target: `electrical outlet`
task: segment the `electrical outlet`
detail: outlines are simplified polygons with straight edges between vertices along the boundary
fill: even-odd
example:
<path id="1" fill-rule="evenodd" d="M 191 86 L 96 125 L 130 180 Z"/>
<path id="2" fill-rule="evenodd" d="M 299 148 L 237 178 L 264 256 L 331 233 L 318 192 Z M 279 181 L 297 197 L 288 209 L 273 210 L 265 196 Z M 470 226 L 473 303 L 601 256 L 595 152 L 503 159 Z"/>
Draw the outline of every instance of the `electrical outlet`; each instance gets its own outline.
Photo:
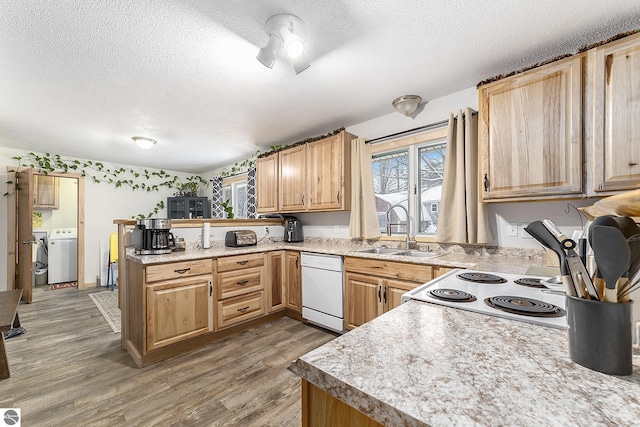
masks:
<path id="1" fill-rule="evenodd" d="M 269 233 L 269 227 L 265 226 L 264 229 L 265 236 L 266 235 L 270 234 Z"/>
<path id="2" fill-rule="evenodd" d="M 528 223 L 522 223 L 520 229 L 520 237 L 526 239 L 533 239 L 533 237 L 524 229 L 530 224 Z"/>
<path id="3" fill-rule="evenodd" d="M 517 237 L 518 235 L 518 233 L 517 224 L 513 223 L 507 223 L 507 237 Z"/>

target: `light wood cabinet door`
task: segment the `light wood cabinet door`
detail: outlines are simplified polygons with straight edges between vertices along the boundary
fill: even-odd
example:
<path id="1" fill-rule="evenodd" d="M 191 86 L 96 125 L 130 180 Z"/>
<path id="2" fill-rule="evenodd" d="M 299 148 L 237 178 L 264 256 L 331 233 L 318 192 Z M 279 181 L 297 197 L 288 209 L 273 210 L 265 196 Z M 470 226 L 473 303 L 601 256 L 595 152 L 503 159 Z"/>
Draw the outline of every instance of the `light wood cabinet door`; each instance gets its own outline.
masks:
<path id="1" fill-rule="evenodd" d="M 594 170 L 593 191 L 600 192 L 635 189 L 640 186 L 640 33 L 614 42 L 603 45 L 589 52 L 589 85 L 594 91 L 591 122 L 588 128 L 593 131 Z"/>
<path id="2" fill-rule="evenodd" d="M 278 203 L 280 212 L 300 212 L 306 209 L 305 201 L 306 181 L 306 159 L 307 145 L 305 144 L 279 152 L 279 178 Z"/>
<path id="3" fill-rule="evenodd" d="M 421 283 L 399 281 L 395 280 L 388 280 L 384 280 L 383 298 L 384 304 L 384 312 L 386 312 L 401 305 L 401 298 L 403 294 L 416 288 Z"/>
<path id="4" fill-rule="evenodd" d="M 33 175 L 34 183 L 34 200 L 33 205 L 34 209 L 59 209 L 59 178 L 57 177 L 42 175 Z"/>
<path id="5" fill-rule="evenodd" d="M 350 203 L 351 172 L 350 170 L 351 136 L 344 131 L 338 134 L 309 144 L 308 153 L 308 202 L 307 210 L 336 210 L 349 209 Z"/>
<path id="6" fill-rule="evenodd" d="M 286 297 L 286 282 L 284 274 L 284 267 L 285 251 L 275 251 L 267 254 L 267 270 L 268 268 L 267 277 L 267 291 L 269 298 L 268 307 L 270 313 L 285 308 L 286 304 L 285 295 Z"/>
<path id="7" fill-rule="evenodd" d="M 263 158 L 256 159 L 256 200 L 258 213 L 269 213 L 278 211 L 278 154 L 276 153 Z"/>
<path id="8" fill-rule="evenodd" d="M 146 311 L 147 315 L 146 324 L 146 352 L 212 331 L 213 327 L 212 293 L 213 291 L 212 276 L 202 276 L 146 286 Z"/>
<path id="9" fill-rule="evenodd" d="M 383 298 L 383 280 L 379 278 L 371 276 L 349 273 L 345 273 L 346 298 L 345 323 L 347 329 L 353 329 L 369 321 L 382 314 L 384 309 Z"/>
<path id="10" fill-rule="evenodd" d="M 286 298 L 286 307 L 300 313 L 302 309 L 301 296 L 301 276 L 300 253 L 297 251 L 285 251 L 285 275 L 287 279 Z"/>
<path id="11" fill-rule="evenodd" d="M 479 141 L 482 148 L 481 194 L 484 201 L 494 201 L 567 197 L 582 193 L 582 63 L 584 55 L 579 54 L 479 87 Z"/>

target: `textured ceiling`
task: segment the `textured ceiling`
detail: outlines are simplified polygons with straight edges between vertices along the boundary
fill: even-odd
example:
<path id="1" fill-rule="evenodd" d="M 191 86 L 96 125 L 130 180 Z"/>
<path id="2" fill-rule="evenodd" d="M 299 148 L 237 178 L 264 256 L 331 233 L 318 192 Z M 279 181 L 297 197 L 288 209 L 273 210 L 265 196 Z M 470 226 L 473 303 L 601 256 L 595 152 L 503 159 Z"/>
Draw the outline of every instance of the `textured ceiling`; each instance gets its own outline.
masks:
<path id="1" fill-rule="evenodd" d="M 391 99 L 414 92 L 429 100 L 473 86 L 481 80 L 566 53 L 621 32 L 640 27 L 640 2 L 633 0 L 488 0 L 484 1 L 444 0 L 346 0 L 342 1 L 246 0 L 135 0 L 123 1 L 51 0 L 1 0 L 0 5 L 0 146 L 134 165 L 190 172 L 202 172 L 233 163 L 273 144 L 291 143 L 392 113 Z M 296 76 L 289 65 L 279 60 L 271 71 L 254 59 L 259 48 L 266 44 L 265 21 L 275 13 L 292 13 L 305 20 L 308 30 L 307 55 L 312 67 Z M 159 140 L 152 150 L 143 152 L 132 143 L 130 137 L 140 135 Z"/>

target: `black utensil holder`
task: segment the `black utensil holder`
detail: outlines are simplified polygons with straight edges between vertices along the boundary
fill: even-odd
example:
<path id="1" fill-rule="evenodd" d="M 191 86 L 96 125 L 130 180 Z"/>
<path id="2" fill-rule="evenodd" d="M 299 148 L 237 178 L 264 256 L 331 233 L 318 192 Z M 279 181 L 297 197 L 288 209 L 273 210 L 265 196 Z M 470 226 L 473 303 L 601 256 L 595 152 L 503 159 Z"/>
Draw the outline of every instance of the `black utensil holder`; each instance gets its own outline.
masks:
<path id="1" fill-rule="evenodd" d="M 567 296 L 566 311 L 567 315 L 569 350 L 571 360 L 590 369 L 607 374 L 618 375 L 632 375 L 632 301 L 624 303 L 606 303 Z"/>

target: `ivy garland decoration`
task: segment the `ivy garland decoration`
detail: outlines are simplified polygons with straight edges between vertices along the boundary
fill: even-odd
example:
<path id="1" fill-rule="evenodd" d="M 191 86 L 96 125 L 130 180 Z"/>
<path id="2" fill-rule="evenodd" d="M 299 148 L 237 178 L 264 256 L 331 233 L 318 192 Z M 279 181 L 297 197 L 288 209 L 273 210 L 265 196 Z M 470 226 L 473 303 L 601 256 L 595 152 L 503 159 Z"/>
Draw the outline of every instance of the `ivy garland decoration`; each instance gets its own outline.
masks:
<path id="1" fill-rule="evenodd" d="M 18 164 L 18 168 L 23 167 L 32 168 L 44 175 L 58 171 L 65 173 L 79 172 L 83 177 L 88 177 L 95 183 L 105 183 L 112 184 L 117 188 L 128 186 L 134 190 L 143 190 L 148 192 L 159 191 L 162 187 L 177 190 L 173 195 L 179 197 L 196 196 L 201 189 L 207 186 L 208 182 L 198 175 L 187 177 L 185 182 L 178 177 L 170 174 L 163 170 L 153 171 L 146 169 L 142 172 L 129 168 L 108 169 L 103 163 L 88 160 L 83 162 L 76 159 L 66 159 L 57 154 L 46 153 L 42 156 L 31 152 L 26 155 L 12 157 Z M 146 218 L 155 215 L 165 207 L 164 201 L 160 201 L 148 215 L 138 214 L 136 218 Z M 163 180 L 159 183 L 155 184 L 145 183 L 153 177 Z M 17 169 L 8 171 L 12 173 L 17 173 Z M 8 186 L 15 181 L 7 181 Z M 8 192 L 3 196 L 9 196 Z"/>

